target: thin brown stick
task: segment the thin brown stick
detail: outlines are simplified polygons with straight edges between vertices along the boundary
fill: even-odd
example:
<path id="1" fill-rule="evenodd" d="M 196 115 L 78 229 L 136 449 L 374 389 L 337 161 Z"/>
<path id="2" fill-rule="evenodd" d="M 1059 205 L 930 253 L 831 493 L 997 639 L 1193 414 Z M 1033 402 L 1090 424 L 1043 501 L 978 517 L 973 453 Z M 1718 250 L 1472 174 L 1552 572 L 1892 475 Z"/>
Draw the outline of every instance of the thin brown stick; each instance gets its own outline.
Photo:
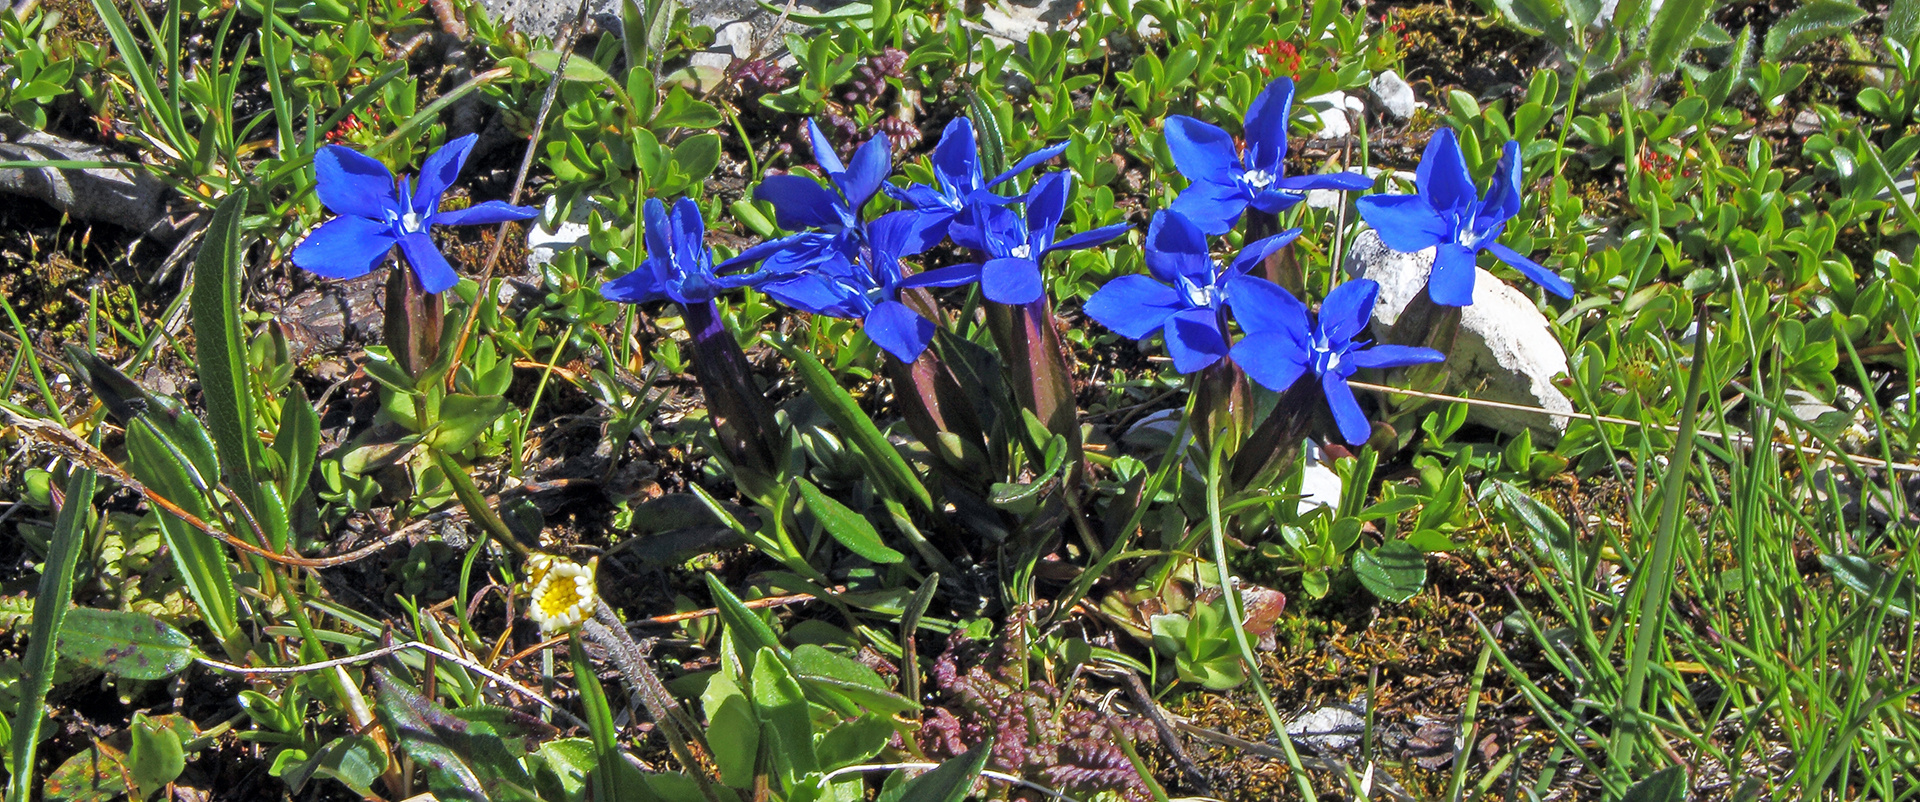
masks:
<path id="1" fill-rule="evenodd" d="M 149 503 L 179 518 L 190 526 L 237 550 L 280 564 L 306 568 L 329 568 L 356 562 L 413 535 L 411 526 L 354 551 L 328 558 L 310 558 L 274 552 L 234 537 L 214 527 L 167 498 L 145 486 L 115 462 L 70 431 L 56 424 L 24 417 L 7 410 L 14 426 L 35 439 L 68 457 L 106 475 L 139 494 Z"/>
<path id="2" fill-rule="evenodd" d="M 1680 433 L 1680 427 L 1661 424 L 1653 424 L 1617 417 L 1576 412 L 1563 412 L 1525 405 L 1418 391 L 1356 381 L 1348 381 L 1350 386 L 1371 391 L 1499 409 L 1535 413 L 1554 417 L 1597 421 L 1601 423 L 1629 426 L 1639 428 L 1656 428 L 1671 433 Z M 1810 456 L 1817 456 L 1829 453 L 1845 457 L 1861 465 L 1901 472 L 1920 473 L 1920 464 L 1894 462 L 1840 451 L 1793 444 L 1775 444 L 1778 448 L 1797 451 Z M 1752 446 L 1752 438 L 1740 435 L 1725 436 L 1717 432 L 1700 430 L 1695 434 L 1712 439 L 1730 441 L 1739 445 Z"/>
<path id="3" fill-rule="evenodd" d="M 633 628 L 648 625 L 666 625 L 718 615 L 718 608 L 704 609 L 657 616 L 626 623 L 626 627 Z M 816 596 L 806 593 L 799 593 L 790 595 L 763 598 L 743 602 L 744 607 L 755 610 L 801 603 L 816 600 Z M 845 586 L 836 586 L 831 592 L 838 593 L 845 590 Z"/>
<path id="4" fill-rule="evenodd" d="M 586 20 L 588 8 L 587 0 L 580 1 L 573 24 L 566 32 L 564 44 L 559 50 L 559 59 L 536 116 L 531 134 L 509 196 L 509 204 L 518 205 L 547 120 L 578 35 Z M 446 385 L 451 390 L 461 362 L 460 356 L 471 339 L 477 320 L 482 301 L 489 293 L 488 287 L 503 247 L 510 223 L 504 222 L 497 226 L 494 240 L 485 259 L 476 297 L 466 316 L 446 373 Z"/>

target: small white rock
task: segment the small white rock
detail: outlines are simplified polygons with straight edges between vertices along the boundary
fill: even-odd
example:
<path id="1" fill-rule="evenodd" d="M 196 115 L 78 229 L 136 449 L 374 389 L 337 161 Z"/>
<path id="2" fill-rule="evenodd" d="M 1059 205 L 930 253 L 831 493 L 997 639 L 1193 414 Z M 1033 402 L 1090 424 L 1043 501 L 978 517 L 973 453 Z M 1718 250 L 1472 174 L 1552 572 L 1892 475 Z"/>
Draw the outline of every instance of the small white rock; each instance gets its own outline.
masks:
<path id="1" fill-rule="evenodd" d="M 1568 358 L 1545 316 L 1529 297 L 1482 268 L 1476 268 L 1473 303 L 1463 309 L 1457 339 L 1446 363 L 1452 390 L 1466 391 L 1475 398 L 1528 406 L 1562 414 L 1531 413 L 1477 406 L 1469 407 L 1468 420 L 1514 435 L 1526 427 L 1546 442 L 1557 442 L 1574 407 L 1554 383 L 1555 377 L 1568 372 Z M 1425 287 L 1433 258 L 1433 249 L 1406 254 L 1389 249 L 1371 229 L 1358 234 L 1349 257 L 1349 270 L 1355 276 L 1373 279 L 1381 284 L 1372 325 L 1376 337 L 1386 340 L 1402 311 Z"/>
<path id="2" fill-rule="evenodd" d="M 1297 514 L 1303 515 L 1315 508 L 1322 507 L 1337 508 L 1344 490 L 1343 480 L 1325 462 L 1326 454 L 1318 444 L 1310 442 L 1304 455 L 1305 461 L 1301 491 L 1302 496 L 1298 502 Z"/>
<path id="3" fill-rule="evenodd" d="M 1388 70 L 1375 76 L 1369 84 L 1368 89 L 1385 113 L 1395 120 L 1405 120 L 1411 118 L 1418 106 L 1413 90 L 1394 70 Z"/>
<path id="4" fill-rule="evenodd" d="M 1337 91 L 1305 99 L 1304 104 L 1314 111 L 1321 124 L 1321 131 L 1313 137 L 1317 139 L 1338 139 L 1352 134 L 1352 128 L 1348 115 L 1350 109 L 1348 96 L 1343 92 Z"/>

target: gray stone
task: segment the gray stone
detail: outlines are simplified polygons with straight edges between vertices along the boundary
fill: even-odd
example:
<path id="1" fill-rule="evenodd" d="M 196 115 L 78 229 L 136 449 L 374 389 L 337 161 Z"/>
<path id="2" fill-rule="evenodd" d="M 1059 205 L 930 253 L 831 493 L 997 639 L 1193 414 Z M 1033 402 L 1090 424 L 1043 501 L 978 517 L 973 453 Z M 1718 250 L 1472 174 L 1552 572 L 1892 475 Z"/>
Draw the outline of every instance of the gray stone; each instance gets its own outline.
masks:
<path id="1" fill-rule="evenodd" d="M 1411 118 L 1418 106 L 1413 90 L 1394 70 L 1387 70 L 1375 76 L 1369 84 L 1368 89 L 1384 112 L 1394 120 L 1406 120 Z"/>
<path id="2" fill-rule="evenodd" d="M 806 28 L 760 6 L 752 0 L 680 0 L 681 5 L 688 9 L 690 25 L 711 27 L 716 40 L 706 51 L 692 55 L 690 62 L 697 68 L 724 69 L 736 58 L 784 54 L 785 46 L 783 39 L 785 33 L 804 33 Z M 557 37 L 564 26 L 573 21 L 579 7 L 578 0 L 483 0 L 487 13 L 501 20 L 511 21 L 517 30 L 531 36 Z M 587 0 L 588 29 L 619 33 L 622 0 Z M 812 5 L 794 4 L 792 14 L 817 14 L 819 9 Z M 821 4 L 829 8 L 841 4 L 836 0 Z"/>
<path id="3" fill-rule="evenodd" d="M 12 168 L 0 169 L 0 193 L 25 197 L 42 202 L 76 219 L 105 222 L 145 234 L 163 220 L 171 190 L 144 169 L 66 169 L 49 167 L 30 169 Z M 126 158 L 93 146 L 37 131 L 9 117 L 0 117 L 0 161 L 70 161 L 123 162 Z"/>
<path id="4" fill-rule="evenodd" d="M 1343 752 L 1358 744 L 1365 732 L 1365 719 L 1351 709 L 1338 706 L 1326 706 L 1303 714 L 1286 725 L 1288 735 L 1295 744 L 1307 746 L 1322 754 Z"/>
<path id="5" fill-rule="evenodd" d="M 1533 413 L 1477 406 L 1469 407 L 1468 420 L 1512 435 L 1529 428 L 1544 442 L 1557 442 L 1574 407 L 1553 383 L 1556 377 L 1568 371 L 1568 358 L 1543 314 L 1530 298 L 1484 269 L 1476 268 L 1473 303 L 1462 310 L 1457 339 L 1445 365 L 1450 375 L 1449 389 L 1474 398 L 1527 406 L 1558 414 Z M 1349 270 L 1353 275 L 1373 279 L 1381 284 L 1372 326 L 1377 339 L 1387 339 L 1401 313 L 1425 286 L 1433 261 L 1433 249 L 1405 254 L 1388 248 L 1371 229 L 1358 234 L 1349 256 Z"/>

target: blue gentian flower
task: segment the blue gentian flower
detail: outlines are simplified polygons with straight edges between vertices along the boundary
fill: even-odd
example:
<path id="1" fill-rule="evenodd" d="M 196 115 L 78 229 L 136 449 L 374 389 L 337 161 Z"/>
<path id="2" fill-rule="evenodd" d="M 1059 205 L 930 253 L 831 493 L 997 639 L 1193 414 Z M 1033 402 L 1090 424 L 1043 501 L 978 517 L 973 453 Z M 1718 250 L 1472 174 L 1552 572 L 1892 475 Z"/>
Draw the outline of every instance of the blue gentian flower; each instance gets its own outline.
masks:
<path id="1" fill-rule="evenodd" d="M 1563 298 L 1571 297 L 1573 288 L 1565 279 L 1497 241 L 1509 220 L 1521 210 L 1520 187 L 1522 180 L 1519 145 L 1509 140 L 1484 198 L 1478 194 L 1453 130 L 1441 129 L 1432 136 L 1416 173 L 1416 195 L 1371 195 L 1357 200 L 1359 212 L 1389 248 L 1408 253 L 1437 248 L 1427 288 L 1434 304 L 1463 307 L 1472 303 L 1477 253 L 1486 249 L 1548 291 Z"/>
<path id="2" fill-rule="evenodd" d="M 427 158 L 417 183 L 399 181 L 381 162 L 344 146 L 328 145 L 314 154 L 317 197 L 338 216 L 317 228 L 291 252 L 294 265 L 327 278 L 348 279 L 368 274 L 397 243 L 426 293 L 440 293 L 456 285 L 459 278 L 428 234 L 430 226 L 487 224 L 532 219 L 539 210 L 492 200 L 459 210 L 440 212 L 441 197 L 457 177 L 478 136 L 469 134 L 446 144 Z"/>
<path id="3" fill-rule="evenodd" d="M 1211 260 L 1205 235 L 1196 224 L 1177 211 L 1161 211 L 1152 219 L 1144 247 L 1144 257 L 1152 275 L 1129 274 L 1109 281 L 1089 299 L 1084 308 L 1088 316 L 1128 338 L 1140 340 L 1160 331 L 1177 372 L 1185 374 L 1205 368 L 1229 353 L 1224 319 L 1227 300 L 1249 284 L 1268 284 L 1267 280 L 1248 275 L 1248 270 L 1300 235 L 1301 229 L 1291 229 L 1247 245 L 1223 271 Z"/>
<path id="4" fill-rule="evenodd" d="M 980 282 L 983 295 L 992 302 L 1018 306 L 1036 301 L 1045 295 L 1039 266 L 1050 253 L 1094 247 L 1117 237 L 1132 227 L 1128 224 L 1117 224 L 1086 231 L 1055 243 L 1053 235 L 1062 218 L 1071 188 L 1071 176 L 1063 171 L 1042 176 L 1029 191 L 1024 202 L 1024 216 L 1005 206 L 977 205 L 953 222 L 948 232 L 957 244 L 987 254 L 987 262 L 946 268 L 957 276 L 970 274 Z"/>
<path id="5" fill-rule="evenodd" d="M 1313 326 L 1309 327 L 1306 307 L 1286 290 L 1268 282 L 1238 285 L 1228 300 L 1245 336 L 1231 349 L 1231 356 L 1250 378 L 1267 388 L 1282 393 L 1309 371 L 1318 379 L 1343 439 L 1350 444 L 1364 444 L 1372 430 L 1347 381 L 1358 368 L 1386 368 L 1444 361 L 1445 356 L 1434 349 L 1394 345 L 1369 345 L 1356 337 L 1366 329 L 1380 285 L 1370 279 L 1353 279 L 1330 291 Z"/>
<path id="6" fill-rule="evenodd" d="M 945 269 L 907 276 L 899 258 L 923 253 L 941 240 L 934 232 L 937 227 L 913 210 L 886 214 L 866 227 L 870 238 L 855 262 L 820 262 L 806 270 L 779 277 L 764 269 L 760 272 L 773 276 L 758 288 L 788 306 L 815 314 L 862 320 L 865 332 L 883 350 L 905 362 L 913 362 L 925 350 L 935 331 L 935 324 L 899 300 L 899 292 L 906 288 L 960 286 L 976 279 L 977 271 Z"/>
<path id="7" fill-rule="evenodd" d="M 877 135 L 855 151 L 850 164 L 843 164 L 815 122 L 808 119 L 809 136 L 817 164 L 826 175 L 832 188 L 800 175 L 767 176 L 754 190 L 754 198 L 774 205 L 777 223 L 784 229 L 803 233 L 764 244 L 758 254 L 763 256 L 779 250 L 792 250 L 784 260 L 769 260 L 768 271 L 792 271 L 827 262 L 842 270 L 858 257 L 866 235 L 861 210 L 885 182 L 891 168 L 890 145 L 885 134 Z"/>
<path id="8" fill-rule="evenodd" d="M 988 191 L 1017 175 L 1057 156 L 1068 148 L 1066 143 L 1057 144 L 1029 155 L 1001 174 L 989 180 L 983 176 L 973 125 L 967 117 L 956 117 L 946 127 L 932 154 L 932 163 L 936 186 L 915 184 L 902 188 L 883 183 L 882 189 L 891 197 L 907 204 L 922 215 L 933 221 L 939 237 L 946 237 L 946 226 L 972 203 L 1005 204 L 1013 199 Z"/>
<path id="9" fill-rule="evenodd" d="M 705 224 L 698 205 L 683 196 L 675 205 L 670 216 L 664 203 L 657 198 L 648 199 L 644 208 L 646 258 L 636 269 L 603 285 L 600 293 L 609 300 L 628 303 L 645 303 L 660 300 L 671 300 L 683 305 L 707 302 L 726 291 L 753 284 L 759 277 L 752 275 L 720 275 L 715 273 L 710 249 L 705 244 Z"/>
<path id="10" fill-rule="evenodd" d="M 1284 164 L 1294 83 L 1289 77 L 1275 79 L 1249 106 L 1243 124 L 1246 146 L 1243 154 L 1230 134 L 1218 127 L 1187 116 L 1171 116 L 1164 122 L 1164 137 L 1178 171 L 1191 182 L 1176 200 L 1171 208 L 1186 215 L 1208 234 L 1222 234 L 1232 229 L 1248 205 L 1262 212 L 1279 213 L 1304 199 L 1306 189 L 1366 190 L 1374 184 L 1371 178 L 1352 172 L 1284 177 Z"/>

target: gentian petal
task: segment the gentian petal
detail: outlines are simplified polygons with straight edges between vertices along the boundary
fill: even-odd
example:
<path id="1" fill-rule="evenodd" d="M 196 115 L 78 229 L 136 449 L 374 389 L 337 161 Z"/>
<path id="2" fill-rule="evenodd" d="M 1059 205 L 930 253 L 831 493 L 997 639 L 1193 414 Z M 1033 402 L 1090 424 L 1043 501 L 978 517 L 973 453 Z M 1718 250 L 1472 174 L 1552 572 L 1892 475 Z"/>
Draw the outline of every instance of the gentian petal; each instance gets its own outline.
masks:
<path id="1" fill-rule="evenodd" d="M 1277 214 L 1291 208 L 1305 199 L 1305 195 L 1299 192 L 1269 187 L 1252 195 L 1249 205 L 1258 210 L 1270 214 Z"/>
<path id="2" fill-rule="evenodd" d="M 1320 377 L 1323 391 L 1344 441 L 1351 445 L 1359 445 L 1366 442 L 1371 436 L 1371 425 L 1360 408 L 1352 390 L 1344 378 L 1336 373 L 1328 373 Z"/>
<path id="3" fill-rule="evenodd" d="M 431 225 L 465 225 L 488 224 L 525 220 L 539 216 L 540 210 L 534 207 L 512 205 L 502 201 L 488 201 L 462 209 L 436 213 L 430 220 Z"/>
<path id="4" fill-rule="evenodd" d="M 1205 233 L 1213 235 L 1224 234 L 1232 229 L 1253 197 L 1246 186 L 1232 181 L 1220 181 L 1210 175 L 1192 179 L 1192 183 L 1176 197 L 1170 209 L 1187 217 Z"/>
<path id="5" fill-rule="evenodd" d="M 1522 204 L 1520 188 L 1523 183 L 1519 144 L 1511 140 L 1506 143 L 1501 158 L 1497 164 L 1483 206 L 1475 217 L 1474 226 L 1476 234 L 1484 234 L 1495 226 L 1505 223 L 1520 212 Z"/>
<path id="6" fill-rule="evenodd" d="M 1453 212 L 1457 215 L 1480 198 L 1454 132 L 1449 128 L 1441 128 L 1433 135 L 1416 170 L 1416 184 L 1418 193 L 1433 209 L 1443 212 Z"/>
<path id="7" fill-rule="evenodd" d="M 867 227 L 874 252 L 893 259 L 923 253 L 938 243 L 945 230 L 937 236 L 933 231 L 943 222 L 915 211 L 896 211 L 883 216 Z"/>
<path id="8" fill-rule="evenodd" d="M 1188 309 L 1176 313 L 1167 319 L 1162 329 L 1168 352 L 1177 373 L 1186 374 L 1206 368 L 1227 354 L 1229 350 L 1219 326 L 1218 314 L 1211 309 Z"/>
<path id="9" fill-rule="evenodd" d="M 477 139 L 477 134 L 468 134 L 447 143 L 430 155 L 423 164 L 411 200 L 412 208 L 422 214 L 436 208 L 441 197 L 457 178 Z"/>
<path id="10" fill-rule="evenodd" d="M 1467 306 L 1472 303 L 1476 273 L 1475 252 L 1457 244 L 1447 243 L 1438 247 L 1433 268 L 1428 281 L 1429 295 L 1435 304 L 1450 306 Z"/>
<path id="11" fill-rule="evenodd" d="M 1178 115 L 1167 118 L 1163 126 L 1164 138 L 1179 173 L 1193 183 L 1230 183 L 1244 170 L 1232 136 L 1223 129 L 1191 117 Z"/>
<path id="12" fill-rule="evenodd" d="M 1082 232 L 1055 243 L 1047 249 L 1047 253 L 1083 249 L 1098 246 L 1123 235 L 1132 228 L 1131 224 L 1119 223 Z"/>
<path id="13" fill-rule="evenodd" d="M 848 288 L 814 273 L 803 273 L 762 285 L 761 291 L 790 307 L 811 313 L 845 318 L 856 317 L 856 299 Z"/>
<path id="14" fill-rule="evenodd" d="M 1175 284 L 1178 278 L 1183 277 L 1198 284 L 1209 285 L 1213 283 L 1213 265 L 1208 249 L 1206 235 L 1195 222 L 1176 210 L 1165 210 L 1155 214 L 1150 223 L 1144 246 L 1144 258 L 1150 270 L 1164 283 Z"/>
<path id="15" fill-rule="evenodd" d="M 1248 377 L 1265 388 L 1278 392 L 1285 392 L 1307 371 L 1306 357 L 1298 343 L 1277 331 L 1248 333 L 1233 346 L 1230 352 L 1232 358 Z"/>
<path id="16" fill-rule="evenodd" d="M 427 233 L 417 232 L 400 237 L 399 244 L 402 252 L 413 269 L 423 289 L 429 293 L 437 294 L 453 287 L 458 283 L 459 277 Z"/>
<path id="17" fill-rule="evenodd" d="M 1021 305 L 1038 300 L 1044 296 L 1044 288 L 1039 265 L 1034 260 L 1008 257 L 989 260 L 982 266 L 980 284 L 984 296 L 990 301 L 1010 305 Z"/>
<path id="18" fill-rule="evenodd" d="M 903 288 L 930 287 L 953 287 L 960 286 L 978 281 L 981 274 L 981 264 L 969 263 L 936 269 L 914 274 L 905 278 L 899 286 Z"/>
<path id="19" fill-rule="evenodd" d="M 667 298 L 666 289 L 650 260 L 634 270 L 624 275 L 606 282 L 601 286 L 600 291 L 603 297 L 612 301 L 627 303 L 645 303 Z"/>
<path id="20" fill-rule="evenodd" d="M 943 189 L 953 191 L 955 201 L 979 188 L 980 171 L 974 127 L 966 116 L 957 116 L 947 124 L 932 154 L 932 166 L 944 185 Z"/>
<path id="21" fill-rule="evenodd" d="M 1290 109 L 1294 95 L 1295 86 L 1291 78 L 1281 77 L 1270 83 L 1249 105 L 1244 125 L 1246 146 L 1245 163 L 1249 168 L 1265 170 L 1275 178 L 1279 178 L 1288 142 Z"/>
<path id="22" fill-rule="evenodd" d="M 812 233 L 803 233 L 777 239 L 765 241 L 749 247 L 733 257 L 725 260 L 718 266 L 717 271 L 730 271 L 738 267 L 768 260 L 778 253 L 796 249 L 811 249 L 806 243 L 824 239 L 823 235 Z M 650 236 L 648 242 L 649 251 L 655 247 Z M 650 233 L 654 227 L 650 221 L 646 227 Z"/>
<path id="23" fill-rule="evenodd" d="M 1032 257 L 1036 259 L 1052 245 L 1054 233 L 1064 213 L 1071 187 L 1071 174 L 1063 170 L 1047 174 L 1038 179 L 1028 194 L 1026 205 L 1026 214 Z"/>
<path id="24" fill-rule="evenodd" d="M 1064 142 L 1037 151 L 1021 159 L 1006 171 L 986 182 L 985 188 L 990 188 L 998 185 L 1022 173 L 1058 156 L 1066 150 L 1069 144 Z"/>
<path id="25" fill-rule="evenodd" d="M 1137 340 L 1147 337 L 1160 328 L 1172 314 L 1187 307 L 1174 289 L 1145 275 L 1129 274 L 1110 280 L 1091 296 L 1083 307 L 1087 315 L 1108 328 L 1130 339 Z"/>
<path id="26" fill-rule="evenodd" d="M 1388 247 L 1397 251 L 1411 253 L 1453 240 L 1450 224 L 1441 218 L 1422 197 L 1415 195 L 1376 195 L 1357 198 L 1356 205 L 1362 217 Z"/>
<path id="27" fill-rule="evenodd" d="M 891 170 L 890 146 L 888 137 L 884 134 L 878 134 L 858 149 L 845 173 L 833 178 L 846 199 L 848 208 L 857 213 L 875 194 Z"/>
<path id="28" fill-rule="evenodd" d="M 950 217 L 958 211 L 938 189 L 923 184 L 914 184 L 903 188 L 890 184 L 882 184 L 881 188 L 890 197 L 925 213 L 940 213 Z"/>
<path id="29" fill-rule="evenodd" d="M 811 179 L 798 175 L 787 174 L 766 177 L 754 190 L 754 200 L 769 202 L 775 207 L 776 221 L 782 228 L 795 231 L 810 228 L 838 228 L 843 222 L 838 211 L 844 204 L 835 193 Z"/>
<path id="30" fill-rule="evenodd" d="M 1305 175 L 1281 178 L 1273 185 L 1282 189 L 1301 191 L 1310 190 L 1329 190 L 1362 191 L 1371 189 L 1374 185 L 1374 179 L 1360 173 L 1348 171 L 1330 173 Z"/>
<path id="31" fill-rule="evenodd" d="M 1389 368 L 1420 364 L 1444 362 L 1447 356 L 1436 350 L 1422 347 L 1395 345 L 1375 345 L 1371 347 L 1352 351 L 1345 355 L 1346 359 L 1359 368 Z"/>
<path id="32" fill-rule="evenodd" d="M 389 225 L 362 217 L 338 216 L 315 229 L 293 249 L 291 257 L 296 266 L 327 278 L 344 279 L 355 278 L 369 273 L 396 244 Z"/>
<path id="33" fill-rule="evenodd" d="M 807 120 L 809 140 L 817 165 L 830 175 L 844 172 L 846 169 L 822 131 L 812 117 Z"/>
<path id="34" fill-rule="evenodd" d="M 1529 258 L 1498 242 L 1493 242 L 1486 246 L 1488 250 L 1501 260 L 1519 271 L 1546 290 L 1562 298 L 1570 298 L 1573 293 L 1573 286 L 1559 275 L 1538 264 Z"/>
<path id="35" fill-rule="evenodd" d="M 1230 271 L 1235 274 L 1244 274 L 1293 241 L 1303 232 L 1301 228 L 1292 228 L 1250 243 L 1238 253 L 1231 264 Z"/>
<path id="36" fill-rule="evenodd" d="M 904 362 L 912 362 L 920 356 L 933 336 L 936 328 L 932 322 L 898 301 L 887 300 L 876 305 L 866 314 L 863 325 L 865 333 L 883 350 Z"/>
<path id="37" fill-rule="evenodd" d="M 678 271 L 687 274 L 703 274 L 697 277 L 704 281 L 712 276 L 711 253 L 705 243 L 706 230 L 700 207 L 690 198 L 683 196 L 674 205 L 672 215 L 674 242 L 673 254 Z"/>
<path id="38" fill-rule="evenodd" d="M 1294 343 L 1296 348 L 1304 350 L 1308 331 L 1308 317 L 1305 305 L 1285 289 L 1265 279 L 1245 274 L 1236 274 L 1227 280 L 1227 303 L 1242 331 L 1248 334 L 1276 334 Z"/>
<path id="39" fill-rule="evenodd" d="M 1318 323 L 1322 334 L 1338 349 L 1344 349 L 1345 345 L 1364 330 L 1371 317 L 1380 284 L 1370 279 L 1359 278 L 1347 281 L 1334 288 L 1325 299 L 1319 312 Z"/>
<path id="40" fill-rule="evenodd" d="M 648 258 L 671 261 L 674 255 L 673 248 L 674 235 L 671 218 L 664 203 L 658 198 L 650 198 L 644 203 L 642 216 L 644 224 L 643 240 Z"/>
<path id="41" fill-rule="evenodd" d="M 326 207 L 337 214 L 385 221 L 388 211 L 399 212 L 394 176 L 385 165 L 357 151 L 338 145 L 329 145 L 319 149 L 312 158 L 316 174 L 316 193 Z"/>

